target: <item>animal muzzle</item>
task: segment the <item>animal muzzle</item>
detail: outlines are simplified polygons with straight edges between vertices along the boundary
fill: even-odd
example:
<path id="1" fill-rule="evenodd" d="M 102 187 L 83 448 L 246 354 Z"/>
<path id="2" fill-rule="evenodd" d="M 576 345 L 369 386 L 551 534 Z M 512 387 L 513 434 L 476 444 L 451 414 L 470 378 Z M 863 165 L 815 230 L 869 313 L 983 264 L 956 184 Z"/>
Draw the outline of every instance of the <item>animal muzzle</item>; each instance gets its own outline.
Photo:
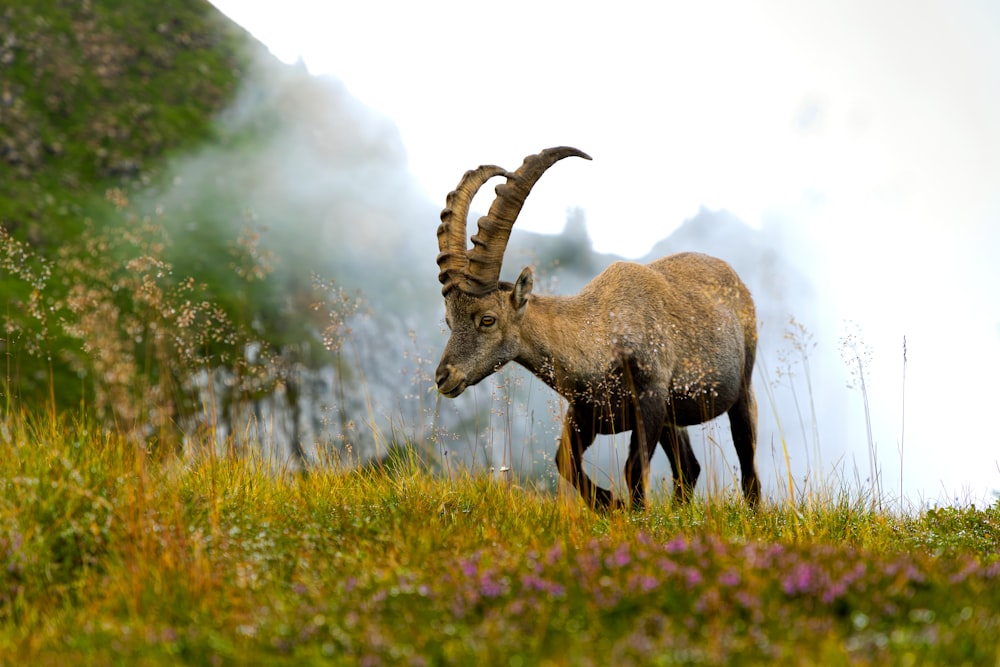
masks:
<path id="1" fill-rule="evenodd" d="M 450 398 L 454 398 L 461 394 L 468 385 L 467 377 L 464 373 L 454 367 L 453 365 L 442 362 L 436 370 L 435 379 L 437 387 L 440 393 Z"/>

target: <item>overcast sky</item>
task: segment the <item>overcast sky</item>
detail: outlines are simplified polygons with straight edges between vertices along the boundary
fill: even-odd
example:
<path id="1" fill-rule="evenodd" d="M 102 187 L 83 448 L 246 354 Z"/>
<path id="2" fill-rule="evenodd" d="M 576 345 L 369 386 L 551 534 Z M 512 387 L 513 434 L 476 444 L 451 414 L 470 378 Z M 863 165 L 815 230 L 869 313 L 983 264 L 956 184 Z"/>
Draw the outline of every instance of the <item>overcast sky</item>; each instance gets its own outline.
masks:
<path id="1" fill-rule="evenodd" d="M 414 173 L 434 199 L 442 199 L 464 169 L 486 161 L 514 168 L 526 154 L 551 145 L 572 144 L 595 156 L 593 165 L 560 166 L 537 192 L 522 223 L 537 230 L 560 231 L 567 205 L 585 207 L 598 248 L 637 257 L 700 206 L 728 209 L 753 225 L 769 210 L 795 208 L 819 195 L 834 205 L 864 205 L 864 198 L 894 199 L 919 232 L 939 224 L 944 215 L 967 228 L 997 209 L 1000 177 L 1000 31 L 1000 6 L 987 2 L 701 2 L 697 3 L 599 2 L 370 2 L 350 4 L 297 0 L 282 3 L 216 0 L 217 4 L 288 62 L 301 57 L 312 72 L 335 74 L 358 97 L 399 124 Z M 654 207 L 662 223 L 647 229 L 630 222 L 645 219 Z"/>
<path id="2" fill-rule="evenodd" d="M 396 122 L 407 150 L 410 168 L 432 202 L 441 202 L 465 170 L 486 162 L 514 169 L 526 154 L 564 143 L 591 153 L 595 161 L 566 160 L 550 170 L 535 189 L 518 224 L 533 231 L 560 232 L 569 207 L 583 207 L 596 249 L 638 258 L 701 207 L 729 210 L 750 225 L 784 224 L 820 255 L 806 269 L 830 285 L 830 313 L 857 324 L 878 353 L 873 365 L 881 410 L 900 412 L 901 337 L 910 345 L 906 395 L 907 437 L 916 449 L 910 456 L 941 472 L 948 493 L 965 483 L 978 496 L 1000 488 L 1000 437 L 986 418 L 1000 399 L 1000 259 L 1000 5 L 988 0 L 949 2 L 841 0 L 834 2 L 460 2 L 360 2 L 212 0 L 287 63 L 301 59 L 312 73 L 335 75 L 361 101 Z M 894 451 L 892 436 L 883 436 L 883 450 Z"/>

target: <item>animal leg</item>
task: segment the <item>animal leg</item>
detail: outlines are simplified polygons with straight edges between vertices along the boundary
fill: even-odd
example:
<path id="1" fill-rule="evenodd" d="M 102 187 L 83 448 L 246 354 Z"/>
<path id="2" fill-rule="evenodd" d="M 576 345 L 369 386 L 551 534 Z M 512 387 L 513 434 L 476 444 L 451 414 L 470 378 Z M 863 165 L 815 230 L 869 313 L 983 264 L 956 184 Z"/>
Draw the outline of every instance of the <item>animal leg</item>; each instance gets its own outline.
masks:
<path id="1" fill-rule="evenodd" d="M 663 428 L 660 438 L 660 444 L 666 455 L 671 467 L 674 483 L 674 496 L 675 502 L 688 502 L 693 497 L 694 489 L 700 473 L 700 466 L 692 450 L 687 427 L 668 425 Z"/>
<path id="2" fill-rule="evenodd" d="M 741 470 L 743 494 L 750 505 L 758 506 L 760 497 L 760 483 L 755 462 L 755 455 L 757 424 L 757 410 L 755 396 L 752 386 L 747 382 L 742 393 L 728 413 L 730 421 L 732 435 Z"/>
<path id="3" fill-rule="evenodd" d="M 645 509 L 645 494 L 650 462 L 660 435 L 664 418 L 664 408 L 654 404 L 654 400 L 644 401 L 647 407 L 638 406 L 631 435 L 629 453 L 625 466 L 625 481 L 629 491 L 632 508 L 638 510 Z"/>
<path id="4" fill-rule="evenodd" d="M 592 444 L 596 435 L 593 425 L 593 420 L 582 414 L 576 414 L 572 408 L 566 414 L 556 458 L 557 468 L 562 477 L 572 483 L 586 503 L 594 510 L 605 510 L 611 507 L 614 499 L 610 491 L 595 484 L 586 474 L 583 467 L 583 454 Z"/>

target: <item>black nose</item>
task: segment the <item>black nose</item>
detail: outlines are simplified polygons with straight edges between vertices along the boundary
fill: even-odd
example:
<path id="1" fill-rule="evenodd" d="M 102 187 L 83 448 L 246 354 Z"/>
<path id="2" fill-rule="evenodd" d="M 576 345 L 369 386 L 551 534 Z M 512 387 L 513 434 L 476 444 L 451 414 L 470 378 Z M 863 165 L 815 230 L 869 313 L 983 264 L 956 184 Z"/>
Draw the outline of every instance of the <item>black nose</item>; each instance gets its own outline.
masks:
<path id="1" fill-rule="evenodd" d="M 450 374 L 450 372 L 446 365 L 442 363 L 436 370 L 435 379 L 436 384 L 440 389 L 447 380 Z"/>

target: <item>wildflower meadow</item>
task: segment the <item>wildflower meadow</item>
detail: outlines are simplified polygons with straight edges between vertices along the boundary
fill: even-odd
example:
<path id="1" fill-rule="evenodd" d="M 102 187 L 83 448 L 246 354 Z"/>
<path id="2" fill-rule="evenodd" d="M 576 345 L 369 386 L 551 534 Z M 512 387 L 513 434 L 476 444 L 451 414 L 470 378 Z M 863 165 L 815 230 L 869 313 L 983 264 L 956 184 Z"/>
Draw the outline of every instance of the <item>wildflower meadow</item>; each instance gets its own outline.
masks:
<path id="1" fill-rule="evenodd" d="M 150 451 L 120 434 L 87 424 L 7 414 L 0 430 L 0 609 L 0 664 L 271 664 L 427 665 L 872 664 L 997 664 L 1000 623 L 1000 506 L 932 509 L 919 512 L 873 512 L 867 499 L 767 503 L 753 512 L 736 496 L 697 499 L 688 506 L 674 506 L 662 491 L 646 512 L 592 513 L 568 490 L 554 494 L 482 473 L 433 474 L 414 458 L 388 468 L 328 466 L 304 473 L 271 469 L 254 456 L 204 456 L 188 462 Z"/>

